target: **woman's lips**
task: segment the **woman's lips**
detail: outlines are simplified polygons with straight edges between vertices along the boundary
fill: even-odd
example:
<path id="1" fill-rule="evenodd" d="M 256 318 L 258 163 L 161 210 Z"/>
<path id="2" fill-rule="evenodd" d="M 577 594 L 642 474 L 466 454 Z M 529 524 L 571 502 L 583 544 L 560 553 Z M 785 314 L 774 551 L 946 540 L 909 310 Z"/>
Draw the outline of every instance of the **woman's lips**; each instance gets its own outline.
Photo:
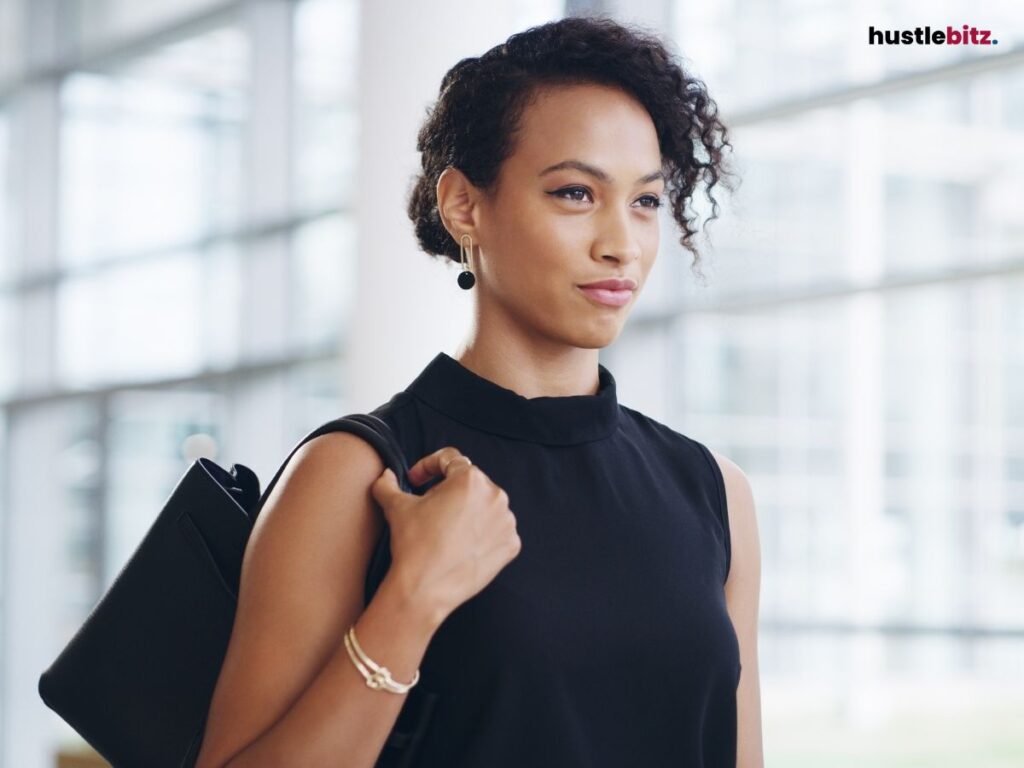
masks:
<path id="1" fill-rule="evenodd" d="M 593 301 L 604 306 L 619 307 L 623 306 L 629 302 L 632 295 L 632 290 L 628 289 L 623 289 L 615 290 L 604 288 L 594 288 L 578 286 L 581 291 L 589 298 Z"/>

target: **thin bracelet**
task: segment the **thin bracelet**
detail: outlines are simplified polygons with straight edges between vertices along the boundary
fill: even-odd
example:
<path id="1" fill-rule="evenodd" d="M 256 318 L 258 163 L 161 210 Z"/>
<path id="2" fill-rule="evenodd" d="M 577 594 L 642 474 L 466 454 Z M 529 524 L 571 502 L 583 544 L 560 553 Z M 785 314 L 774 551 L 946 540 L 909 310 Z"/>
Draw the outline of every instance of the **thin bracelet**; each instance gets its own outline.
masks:
<path id="1" fill-rule="evenodd" d="M 368 687 L 375 690 L 384 690 L 392 693 L 403 694 L 409 691 L 419 680 L 421 672 L 417 669 L 413 679 L 409 684 L 398 683 L 392 678 L 389 670 L 385 667 L 377 664 L 368 657 L 359 645 L 352 625 L 344 637 L 346 648 L 354 664 L 363 676 Z"/>

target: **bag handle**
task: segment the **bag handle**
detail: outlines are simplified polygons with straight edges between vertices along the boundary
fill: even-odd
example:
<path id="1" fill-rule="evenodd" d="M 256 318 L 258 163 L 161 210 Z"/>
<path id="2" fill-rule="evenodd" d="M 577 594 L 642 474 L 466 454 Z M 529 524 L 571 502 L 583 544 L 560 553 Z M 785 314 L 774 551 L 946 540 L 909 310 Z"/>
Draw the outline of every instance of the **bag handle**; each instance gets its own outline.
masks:
<path id="1" fill-rule="evenodd" d="M 389 426 L 379 417 L 371 413 L 354 413 L 335 419 L 316 428 L 299 440 L 279 467 L 269 484 L 255 503 L 245 510 L 250 518 L 250 525 L 254 524 L 259 514 L 288 463 L 301 446 L 312 439 L 331 432 L 341 431 L 353 433 L 370 443 L 382 457 L 386 466 L 392 469 L 402 490 L 409 493 L 413 492 L 408 476 L 408 466 L 401 447 Z M 258 480 L 252 470 L 240 464 L 234 464 L 231 472 L 244 486 L 248 485 L 258 493 Z"/>

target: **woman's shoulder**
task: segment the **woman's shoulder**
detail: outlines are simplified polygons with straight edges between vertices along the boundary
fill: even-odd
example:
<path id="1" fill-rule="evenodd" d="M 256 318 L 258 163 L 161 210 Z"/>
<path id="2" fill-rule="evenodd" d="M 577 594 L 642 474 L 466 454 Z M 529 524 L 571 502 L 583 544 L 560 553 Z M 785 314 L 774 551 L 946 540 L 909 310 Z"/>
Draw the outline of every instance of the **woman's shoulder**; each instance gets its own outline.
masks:
<path id="1" fill-rule="evenodd" d="M 735 465 L 719 453 L 711 449 L 706 443 L 632 408 L 620 406 L 635 432 L 634 436 L 644 440 L 650 450 L 650 456 L 664 455 L 673 466 L 682 470 L 689 470 L 704 478 L 704 481 L 718 493 L 724 494 L 731 470 Z"/>
<path id="2" fill-rule="evenodd" d="M 387 423 L 391 428 L 397 428 L 400 422 L 407 418 L 414 405 L 415 397 L 409 390 L 403 390 L 396 393 L 387 401 L 373 409 L 370 413 L 377 416 Z"/>
<path id="3" fill-rule="evenodd" d="M 412 392 L 404 390 L 395 394 L 386 402 L 380 405 L 371 412 L 385 422 L 401 447 L 406 460 L 410 466 L 424 454 L 425 434 L 426 430 L 424 409 L 418 407 L 418 400 Z"/>
<path id="4" fill-rule="evenodd" d="M 671 447 L 687 456 L 701 458 L 708 449 L 705 444 L 690 436 L 636 409 L 619 405 L 627 423 L 642 435 Z"/>

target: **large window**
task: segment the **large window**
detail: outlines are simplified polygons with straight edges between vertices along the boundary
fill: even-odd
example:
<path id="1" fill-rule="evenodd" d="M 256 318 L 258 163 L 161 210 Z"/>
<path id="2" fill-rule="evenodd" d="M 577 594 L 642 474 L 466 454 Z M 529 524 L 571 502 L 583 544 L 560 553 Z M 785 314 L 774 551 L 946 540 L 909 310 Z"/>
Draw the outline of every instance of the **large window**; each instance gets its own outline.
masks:
<path id="1" fill-rule="evenodd" d="M 867 13 L 852 3 L 676 3 L 672 31 L 682 53 L 706 81 L 732 131 L 742 185 L 733 197 L 722 191 L 723 216 L 708 225 L 703 284 L 690 276 L 688 256 L 668 237 L 653 278 L 663 284 L 645 322 L 637 322 L 613 350 L 615 369 L 647 380 L 635 383 L 679 430 L 705 440 L 747 471 L 758 505 L 763 557 L 760 649 L 766 754 L 769 765 L 1002 766 L 1021 760 L 1024 677 L 1024 348 L 1021 344 L 1024 300 L 1024 127 L 1021 120 L 1024 67 L 1013 37 L 1021 26 L 1008 5 L 982 1 L 937 14 L 932 4 L 886 4 Z M 993 29 L 1003 40 L 994 49 L 867 46 L 867 27 L 906 28 L 947 22 Z"/>
<path id="2" fill-rule="evenodd" d="M 6 280 L 13 261 L 12 252 L 12 234 L 10 230 L 11 204 L 8 194 L 8 185 L 11 176 L 9 166 L 10 127 L 7 115 L 0 104 L 0 286 Z M 15 360 L 14 332 L 12 316 L 13 310 L 13 302 L 9 293 L 0 291 L 0 397 L 6 395 L 13 387 Z"/>
<path id="3" fill-rule="evenodd" d="M 75 264 L 137 254 L 224 231 L 239 224 L 243 213 L 242 157 L 248 109 L 250 59 L 246 36 L 234 23 L 163 47 L 119 66 L 75 73 L 64 79 L 61 90 L 61 262 Z"/>
<path id="4" fill-rule="evenodd" d="M 0 44 L 0 390 L 4 397 L 3 503 L 0 662 L 0 765 L 53 765 L 53 749 L 78 750 L 82 739 L 33 696 L 40 671 L 55 657 L 127 560 L 191 460 L 206 455 L 225 466 L 241 461 L 267 479 L 295 440 L 345 409 L 343 348 L 353 297 L 355 228 L 350 207 L 355 179 L 359 4 L 351 0 L 279 0 L 166 3 L 0 0 L 0 43 L 10 38 L 33 52 L 27 61 Z"/>

